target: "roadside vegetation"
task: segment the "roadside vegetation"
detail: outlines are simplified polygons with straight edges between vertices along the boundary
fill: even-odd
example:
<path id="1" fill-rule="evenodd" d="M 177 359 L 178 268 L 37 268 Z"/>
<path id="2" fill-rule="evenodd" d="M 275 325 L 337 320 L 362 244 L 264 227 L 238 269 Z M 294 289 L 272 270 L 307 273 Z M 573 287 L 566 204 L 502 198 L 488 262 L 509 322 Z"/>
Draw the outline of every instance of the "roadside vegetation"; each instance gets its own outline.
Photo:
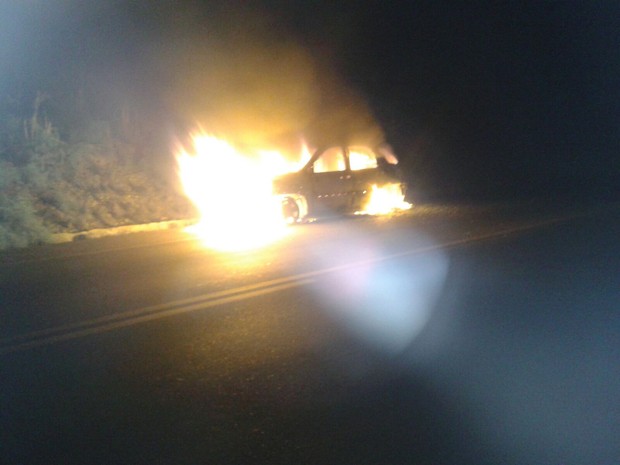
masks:
<path id="1" fill-rule="evenodd" d="M 181 193 L 176 181 L 174 160 L 168 146 L 155 146 L 162 141 L 149 140 L 146 132 L 131 127 L 131 119 L 121 114 L 118 118 L 102 119 L 82 114 L 70 105 L 64 107 L 64 118 L 58 117 L 58 125 L 52 116 L 54 108 L 49 97 L 39 91 L 29 103 L 20 108 L 20 102 L 7 99 L 0 102 L 0 249 L 26 246 L 49 241 L 54 233 L 77 232 L 93 229 L 188 218 L 193 215 L 192 207 Z"/>

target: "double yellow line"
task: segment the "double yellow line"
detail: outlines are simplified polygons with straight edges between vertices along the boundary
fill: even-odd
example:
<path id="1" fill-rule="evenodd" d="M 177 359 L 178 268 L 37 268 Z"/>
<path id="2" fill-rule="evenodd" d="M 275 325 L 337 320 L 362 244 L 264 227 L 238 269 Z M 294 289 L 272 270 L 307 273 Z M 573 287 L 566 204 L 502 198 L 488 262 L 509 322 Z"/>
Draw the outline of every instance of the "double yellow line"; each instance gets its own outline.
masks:
<path id="1" fill-rule="evenodd" d="M 104 316 L 79 322 L 26 333 L 12 337 L 0 339 L 0 355 L 8 354 L 34 348 L 111 331 L 152 321 L 249 299 L 309 284 L 320 276 L 373 263 L 385 261 L 442 249 L 446 249 L 495 238 L 519 233 L 557 223 L 567 221 L 570 217 L 550 219 L 489 233 L 448 242 L 443 244 L 431 245 L 371 259 L 336 266 L 253 284 L 156 305 Z"/>
<path id="2" fill-rule="evenodd" d="M 206 294 L 196 297 L 184 299 L 100 317 L 80 322 L 27 333 L 10 338 L 0 340 L 0 355 L 21 351 L 28 349 L 110 331 L 164 318 L 179 315 L 265 295 L 308 284 L 312 279 L 300 279 L 296 276 L 288 277 Z"/>

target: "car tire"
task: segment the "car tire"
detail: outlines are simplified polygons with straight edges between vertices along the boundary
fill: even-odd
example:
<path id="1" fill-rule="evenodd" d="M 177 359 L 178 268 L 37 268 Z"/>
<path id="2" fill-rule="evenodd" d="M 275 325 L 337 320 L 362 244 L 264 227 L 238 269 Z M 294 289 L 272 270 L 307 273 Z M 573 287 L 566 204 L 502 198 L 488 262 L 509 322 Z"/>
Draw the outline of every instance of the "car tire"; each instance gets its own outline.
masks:
<path id="1" fill-rule="evenodd" d="M 283 216 L 285 220 L 288 224 L 294 224 L 300 221 L 300 210 L 298 204 L 292 197 L 288 197 L 283 200 L 282 205 L 282 210 Z"/>

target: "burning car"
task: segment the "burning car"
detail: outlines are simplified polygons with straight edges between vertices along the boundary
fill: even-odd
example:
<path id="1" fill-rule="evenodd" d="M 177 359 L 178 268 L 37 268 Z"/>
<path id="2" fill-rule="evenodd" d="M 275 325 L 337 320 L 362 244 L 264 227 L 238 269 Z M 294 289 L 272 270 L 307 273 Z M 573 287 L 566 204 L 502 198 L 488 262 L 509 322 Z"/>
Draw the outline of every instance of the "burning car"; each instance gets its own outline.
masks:
<path id="1" fill-rule="evenodd" d="M 409 208 L 410 204 L 404 201 L 405 186 L 398 173 L 396 157 L 385 147 L 371 148 L 352 146 L 331 146 L 312 153 L 304 142 L 297 160 L 276 150 L 242 150 L 224 139 L 201 132 L 192 135 L 192 145 L 190 149 L 180 146 L 177 155 L 178 171 L 183 189 L 198 211 L 199 220 L 187 230 L 200 237 L 209 248 L 225 251 L 239 251 L 253 249 L 272 243 L 287 234 L 286 223 L 292 224 L 326 216 L 359 213 L 378 215 Z"/>
<path id="2" fill-rule="evenodd" d="M 375 149 L 355 146 L 332 146 L 317 150 L 301 170 L 276 177 L 273 181 L 274 193 L 281 198 L 283 214 L 288 223 L 302 222 L 313 218 L 337 215 L 358 214 L 385 214 L 395 210 L 406 209 L 411 206 L 405 201 L 406 185 L 401 178 L 397 165 L 397 159 L 387 148 L 379 147 Z"/>

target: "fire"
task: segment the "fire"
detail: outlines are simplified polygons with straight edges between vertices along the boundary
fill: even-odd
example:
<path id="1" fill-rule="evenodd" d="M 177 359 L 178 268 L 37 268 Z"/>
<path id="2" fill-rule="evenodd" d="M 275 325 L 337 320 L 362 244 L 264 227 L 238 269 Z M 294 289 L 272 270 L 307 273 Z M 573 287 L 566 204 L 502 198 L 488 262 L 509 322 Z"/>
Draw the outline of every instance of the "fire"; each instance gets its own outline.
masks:
<path id="1" fill-rule="evenodd" d="M 349 157 L 351 170 L 355 171 L 359 170 L 377 168 L 377 162 L 376 158 L 365 151 L 361 149 L 354 149 L 349 152 Z"/>
<path id="2" fill-rule="evenodd" d="M 363 207 L 362 211 L 356 212 L 357 214 L 376 215 L 386 215 L 396 211 L 410 209 L 412 205 L 404 200 L 404 194 L 400 184 L 396 183 L 385 184 L 380 187 L 375 184 L 372 185 L 368 201 Z M 378 164 L 376 157 L 369 152 L 369 150 L 362 147 L 357 147 L 349 151 L 349 157 L 351 170 L 354 171 L 377 168 Z M 383 151 L 382 154 L 386 162 L 391 165 L 395 165 L 399 162 L 394 155 L 389 151 Z"/>
<path id="3" fill-rule="evenodd" d="M 378 187 L 377 185 L 373 185 L 368 202 L 364 207 L 363 211 L 357 213 L 359 214 L 378 215 L 385 215 L 400 210 L 405 210 L 410 209 L 412 205 L 404 200 L 404 196 L 400 185 L 393 183 Z"/>
<path id="4" fill-rule="evenodd" d="M 179 174 L 185 193 L 197 208 L 200 216 L 199 222 L 190 228 L 190 232 L 199 236 L 209 248 L 225 251 L 241 251 L 259 248 L 281 239 L 289 230 L 282 210 L 282 197 L 273 194 L 273 181 L 275 177 L 290 172 L 300 170 L 311 157 L 311 153 L 306 144 L 302 144 L 301 153 L 297 162 L 293 162 L 279 151 L 261 149 L 242 151 L 228 142 L 212 135 L 198 133 L 192 136 L 193 150 L 189 152 L 184 149 L 178 150 L 177 159 Z M 359 214 L 381 215 L 391 213 L 396 210 L 408 209 L 412 206 L 406 202 L 400 184 L 392 183 L 378 186 L 373 184 L 367 203 Z M 357 148 L 349 152 L 350 170 L 360 171 L 378 168 L 377 159 L 369 149 Z"/>
<path id="5" fill-rule="evenodd" d="M 225 251 L 238 251 L 254 249 L 276 241 L 284 236 L 287 230 L 279 199 L 272 195 L 272 180 L 274 176 L 297 169 L 299 165 L 290 163 L 281 153 L 275 151 L 259 150 L 252 154 L 242 153 L 228 142 L 206 134 L 195 134 L 193 138 L 194 153 L 189 153 L 182 148 L 177 155 L 178 168 L 182 184 L 186 194 L 198 209 L 200 216 L 199 223 L 191 227 L 191 232 L 199 236 L 209 248 Z"/>

